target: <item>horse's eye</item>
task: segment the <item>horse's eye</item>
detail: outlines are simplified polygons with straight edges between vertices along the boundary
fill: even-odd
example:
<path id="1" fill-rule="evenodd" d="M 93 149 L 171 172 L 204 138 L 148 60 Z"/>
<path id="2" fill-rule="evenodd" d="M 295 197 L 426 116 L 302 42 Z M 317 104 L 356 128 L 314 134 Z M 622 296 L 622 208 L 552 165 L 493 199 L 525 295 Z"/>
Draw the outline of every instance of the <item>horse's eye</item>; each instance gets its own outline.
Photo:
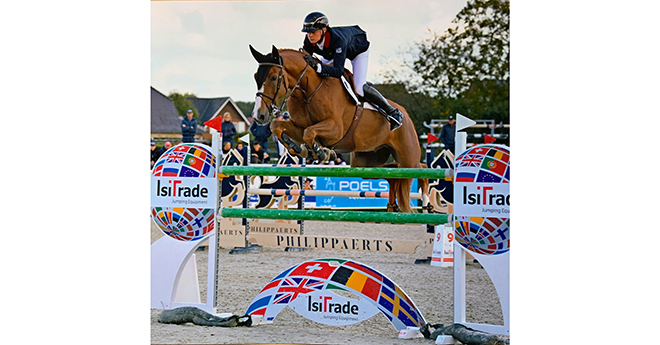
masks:
<path id="1" fill-rule="evenodd" d="M 275 81 L 279 78 L 276 76 L 271 76 L 270 80 L 273 81 Z"/>

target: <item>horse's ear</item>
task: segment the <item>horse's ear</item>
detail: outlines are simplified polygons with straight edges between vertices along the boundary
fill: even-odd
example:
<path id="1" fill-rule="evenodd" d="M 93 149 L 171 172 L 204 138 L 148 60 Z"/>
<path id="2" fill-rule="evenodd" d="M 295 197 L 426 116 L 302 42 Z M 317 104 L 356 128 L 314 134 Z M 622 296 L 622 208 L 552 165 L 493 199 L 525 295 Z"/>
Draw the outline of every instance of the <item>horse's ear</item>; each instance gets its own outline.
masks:
<path id="1" fill-rule="evenodd" d="M 264 55 L 260 53 L 250 45 L 249 45 L 251 52 L 253 56 L 257 62 L 262 62 L 265 58 L 265 56 Z"/>
<path id="2" fill-rule="evenodd" d="M 279 63 L 280 58 L 278 49 L 273 45 L 272 48 L 272 55 L 275 61 Z"/>

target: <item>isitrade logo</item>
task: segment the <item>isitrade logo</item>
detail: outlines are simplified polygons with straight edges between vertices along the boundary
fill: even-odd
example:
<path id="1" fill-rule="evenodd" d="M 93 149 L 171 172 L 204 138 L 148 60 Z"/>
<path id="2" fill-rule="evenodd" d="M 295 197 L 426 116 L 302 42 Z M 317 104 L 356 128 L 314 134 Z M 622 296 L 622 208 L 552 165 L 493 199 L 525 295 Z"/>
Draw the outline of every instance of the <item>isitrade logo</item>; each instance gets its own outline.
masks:
<path id="1" fill-rule="evenodd" d="M 455 188 L 455 215 L 460 216 L 489 216 L 508 217 L 510 212 L 510 195 L 508 183 L 497 184 L 479 183 L 456 183 Z"/>
<path id="2" fill-rule="evenodd" d="M 356 304 L 351 305 L 351 301 L 349 300 L 344 303 L 333 303 L 333 296 L 318 296 L 319 301 L 313 302 L 311 296 L 307 296 L 308 305 L 307 312 L 317 312 L 330 313 L 351 315 L 358 315 L 359 308 L 360 307 Z"/>
<path id="3" fill-rule="evenodd" d="M 193 206 L 197 207 L 210 208 L 214 207 L 216 193 L 216 180 L 213 178 L 197 178 L 175 177 L 160 177 L 152 176 L 151 189 L 151 207 L 184 207 Z"/>
<path id="4" fill-rule="evenodd" d="M 159 179 L 156 184 L 157 186 L 156 191 L 156 196 L 161 197 L 201 197 L 205 198 L 208 197 L 208 188 L 201 186 L 199 183 L 192 187 L 186 186 L 182 186 L 182 180 L 169 180 L 161 186 L 161 180 Z"/>
<path id="5" fill-rule="evenodd" d="M 494 192 L 495 187 L 491 186 L 481 185 L 483 186 L 476 185 L 476 192 L 470 192 L 467 185 L 463 185 L 463 204 L 472 205 L 482 205 L 484 206 L 489 205 L 510 206 L 508 187 L 506 194 Z"/>
<path id="6" fill-rule="evenodd" d="M 301 296 L 290 303 L 289 307 L 298 313 L 307 318 L 320 323 L 331 325 L 348 325 L 363 321 L 371 317 L 380 311 L 371 304 L 363 299 L 350 299 L 336 294 L 328 290 L 315 291 L 305 295 Z"/>

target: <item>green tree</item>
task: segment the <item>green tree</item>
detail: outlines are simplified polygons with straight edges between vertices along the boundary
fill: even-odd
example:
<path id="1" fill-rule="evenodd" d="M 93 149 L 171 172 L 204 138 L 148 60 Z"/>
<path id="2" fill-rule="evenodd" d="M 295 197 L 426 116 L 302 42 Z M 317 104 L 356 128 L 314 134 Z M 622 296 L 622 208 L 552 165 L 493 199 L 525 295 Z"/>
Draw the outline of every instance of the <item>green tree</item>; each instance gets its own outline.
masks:
<path id="1" fill-rule="evenodd" d="M 172 92 L 167 96 L 172 100 L 174 104 L 178 114 L 183 117 L 187 115 L 186 114 L 188 109 L 193 109 L 194 118 L 199 122 L 199 111 L 195 108 L 190 100 L 186 99 L 186 97 L 198 97 L 194 94 L 190 93 L 181 94 L 176 92 Z"/>
<path id="2" fill-rule="evenodd" d="M 254 107 L 254 102 L 235 101 L 237 102 L 235 102 L 237 106 L 246 117 L 249 118 L 251 117 L 251 114 Z"/>
<path id="3" fill-rule="evenodd" d="M 404 107 L 415 125 L 418 133 L 424 133 L 428 131 L 423 125 L 423 122 L 438 117 L 438 111 L 434 106 L 434 99 L 421 92 L 413 91 L 408 91 L 404 83 L 398 82 L 400 83 L 384 84 L 376 84 L 375 87 L 387 98 L 395 102 Z"/>
<path id="4" fill-rule="evenodd" d="M 453 21 L 455 27 L 449 29 L 441 35 L 430 31 L 430 37 L 414 43 L 402 65 L 395 69 L 384 73 L 385 80 L 390 83 L 403 82 L 409 92 L 423 93 L 434 99 L 433 107 L 438 110 L 432 118 L 445 117 L 458 112 L 475 119 L 486 118 L 509 122 L 509 0 L 468 0 L 466 7 L 461 10 Z M 421 117 L 426 117 L 428 113 L 423 113 Z"/>

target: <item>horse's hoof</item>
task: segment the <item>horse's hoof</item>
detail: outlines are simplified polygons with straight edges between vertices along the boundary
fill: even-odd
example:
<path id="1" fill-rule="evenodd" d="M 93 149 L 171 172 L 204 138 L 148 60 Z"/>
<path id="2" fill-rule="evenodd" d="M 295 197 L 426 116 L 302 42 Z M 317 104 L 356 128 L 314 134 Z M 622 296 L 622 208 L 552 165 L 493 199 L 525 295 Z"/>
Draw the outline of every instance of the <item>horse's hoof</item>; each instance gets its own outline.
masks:
<path id="1" fill-rule="evenodd" d="M 325 152 L 324 150 L 319 150 L 316 152 L 318 155 L 316 159 L 320 162 L 323 162 L 327 160 L 326 158 L 328 157 Z"/>
<path id="2" fill-rule="evenodd" d="M 397 204 L 395 203 L 391 204 L 387 204 L 387 212 L 400 212 L 400 210 Z"/>
<path id="3" fill-rule="evenodd" d="M 335 151 L 332 150 L 327 148 L 323 148 L 324 151 L 327 159 L 329 161 L 334 161 L 337 159 L 337 155 L 336 155 Z"/>

